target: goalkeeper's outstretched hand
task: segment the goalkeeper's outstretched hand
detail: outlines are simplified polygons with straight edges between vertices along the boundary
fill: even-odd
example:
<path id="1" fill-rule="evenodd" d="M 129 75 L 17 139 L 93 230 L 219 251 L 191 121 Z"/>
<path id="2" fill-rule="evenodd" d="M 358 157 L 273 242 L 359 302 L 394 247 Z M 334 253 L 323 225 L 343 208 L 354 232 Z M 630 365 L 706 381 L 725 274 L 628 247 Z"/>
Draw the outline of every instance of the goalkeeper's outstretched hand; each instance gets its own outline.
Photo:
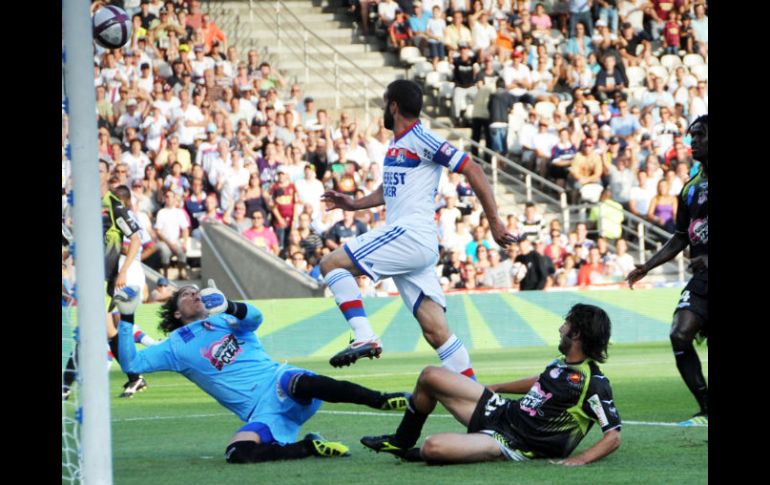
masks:
<path id="1" fill-rule="evenodd" d="M 141 293 L 139 288 L 135 286 L 124 286 L 124 287 L 116 291 L 113 297 L 113 299 L 121 315 L 133 315 L 141 300 Z"/>
<path id="2" fill-rule="evenodd" d="M 222 292 L 217 289 L 213 279 L 208 279 L 208 287 L 200 291 L 200 297 L 206 309 L 209 313 L 210 316 L 224 312 L 228 307 L 228 301 Z"/>

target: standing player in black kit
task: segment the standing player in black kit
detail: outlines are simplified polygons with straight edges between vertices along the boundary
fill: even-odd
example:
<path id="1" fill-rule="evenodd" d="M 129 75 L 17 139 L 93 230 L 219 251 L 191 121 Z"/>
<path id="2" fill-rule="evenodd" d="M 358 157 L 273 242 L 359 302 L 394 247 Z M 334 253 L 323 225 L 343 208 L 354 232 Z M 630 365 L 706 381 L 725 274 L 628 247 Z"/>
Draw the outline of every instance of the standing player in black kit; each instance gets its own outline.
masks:
<path id="1" fill-rule="evenodd" d="M 702 372 L 701 364 L 692 342 L 699 333 L 704 339 L 708 337 L 708 158 L 708 114 L 695 119 L 689 129 L 692 139 L 692 157 L 701 162 L 701 170 L 684 185 L 680 197 L 675 233 L 665 246 L 644 264 L 637 265 L 628 275 L 627 279 L 631 287 L 652 269 L 672 259 L 689 244 L 693 276 L 683 291 L 675 311 L 670 337 L 678 369 L 683 379 L 700 406 L 700 410 L 691 418 L 680 423 L 685 426 L 708 425 L 708 386 Z"/>

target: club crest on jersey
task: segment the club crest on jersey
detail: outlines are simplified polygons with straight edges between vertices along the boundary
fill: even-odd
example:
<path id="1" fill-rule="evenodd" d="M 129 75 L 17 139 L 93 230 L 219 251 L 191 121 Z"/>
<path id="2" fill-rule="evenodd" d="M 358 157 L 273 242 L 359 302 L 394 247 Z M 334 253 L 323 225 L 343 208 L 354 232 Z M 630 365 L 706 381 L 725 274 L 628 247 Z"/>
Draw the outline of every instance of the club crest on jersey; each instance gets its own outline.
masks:
<path id="1" fill-rule="evenodd" d="M 544 392 L 538 382 L 535 383 L 527 394 L 521 399 L 519 404 L 521 410 L 529 413 L 533 417 L 536 415 L 544 415 L 540 409 L 545 402 L 551 398 L 554 394 Z"/>
<path id="2" fill-rule="evenodd" d="M 578 386 L 582 383 L 583 379 L 583 377 L 580 373 L 574 372 L 571 373 L 567 375 L 567 380 L 570 384 Z"/>
<path id="3" fill-rule="evenodd" d="M 201 350 L 202 356 L 208 360 L 217 370 L 222 370 L 223 366 L 233 362 L 237 356 L 243 351 L 236 338 L 233 334 L 229 334 L 220 340 L 211 345 L 207 350 Z"/>
<path id="4" fill-rule="evenodd" d="M 708 217 L 701 219 L 696 219 L 691 222 L 688 229 L 689 236 L 690 240 L 693 245 L 700 244 L 708 244 Z"/>

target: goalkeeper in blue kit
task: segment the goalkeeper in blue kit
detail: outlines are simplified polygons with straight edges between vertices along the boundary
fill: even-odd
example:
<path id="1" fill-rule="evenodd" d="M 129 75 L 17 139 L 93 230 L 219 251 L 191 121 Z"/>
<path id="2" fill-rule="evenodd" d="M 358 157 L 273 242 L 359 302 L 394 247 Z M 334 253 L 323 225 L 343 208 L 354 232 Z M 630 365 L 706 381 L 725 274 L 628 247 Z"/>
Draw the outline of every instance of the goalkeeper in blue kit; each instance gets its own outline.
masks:
<path id="1" fill-rule="evenodd" d="M 139 301 L 137 288 L 127 287 L 115 293 L 115 300 L 121 315 L 119 327 L 119 362 L 125 372 L 146 373 L 160 371 L 178 371 L 246 423 L 237 431 L 226 448 L 225 456 L 228 463 L 252 463 L 265 461 L 303 458 L 311 456 L 349 456 L 348 447 L 312 433 L 297 441 L 300 427 L 315 414 L 323 402 L 343 402 L 366 405 L 375 409 L 405 410 L 408 393 L 381 393 L 347 381 L 341 381 L 275 361 L 267 354 L 255 332 L 263 322 L 263 315 L 257 308 L 247 303 L 229 301 L 210 281 L 210 287 L 200 290 L 193 285 L 180 288 L 162 307 L 160 328 L 169 337 L 157 345 L 137 352 L 133 339 L 133 313 Z"/>

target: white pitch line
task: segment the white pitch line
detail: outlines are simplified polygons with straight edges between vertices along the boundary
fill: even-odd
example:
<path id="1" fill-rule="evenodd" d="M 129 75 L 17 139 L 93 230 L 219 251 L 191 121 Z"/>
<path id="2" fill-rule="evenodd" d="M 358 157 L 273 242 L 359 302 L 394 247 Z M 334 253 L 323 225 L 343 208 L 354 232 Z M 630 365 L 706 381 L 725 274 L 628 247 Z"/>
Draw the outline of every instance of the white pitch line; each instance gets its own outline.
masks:
<path id="1" fill-rule="evenodd" d="M 180 416 L 155 416 L 128 418 L 117 418 L 112 420 L 112 422 L 129 422 L 142 421 L 194 419 L 215 417 L 234 416 L 230 413 L 215 413 L 211 414 L 184 415 Z M 360 411 L 319 410 L 317 414 L 343 415 L 360 416 L 387 417 L 402 417 L 403 414 L 397 413 Z M 623 421 L 623 424 L 647 426 L 681 427 L 676 423 L 636 421 Z M 451 414 L 433 414 L 430 416 L 441 418 L 454 418 Z M 705 425 L 694 425 L 693 427 L 708 427 Z"/>
<path id="2" fill-rule="evenodd" d="M 380 378 L 404 376 L 416 376 L 415 372 L 412 371 L 408 372 L 386 373 L 360 374 L 352 374 L 334 375 L 333 377 L 337 379 L 372 378 Z M 512 366 L 490 367 L 475 367 L 476 372 L 480 374 L 486 372 L 490 373 L 495 372 L 507 372 L 524 371 L 542 369 L 542 366 L 530 365 L 532 366 Z M 158 384 L 152 386 L 155 388 L 163 388 L 184 387 L 195 386 L 192 383 L 186 382 L 183 384 Z M 645 365 L 674 364 L 673 359 L 644 361 Z M 610 364 L 614 367 L 637 366 L 641 364 L 637 361 L 631 361 L 627 362 L 621 362 Z M 700 360 L 704 364 L 708 364 L 708 358 Z"/>

